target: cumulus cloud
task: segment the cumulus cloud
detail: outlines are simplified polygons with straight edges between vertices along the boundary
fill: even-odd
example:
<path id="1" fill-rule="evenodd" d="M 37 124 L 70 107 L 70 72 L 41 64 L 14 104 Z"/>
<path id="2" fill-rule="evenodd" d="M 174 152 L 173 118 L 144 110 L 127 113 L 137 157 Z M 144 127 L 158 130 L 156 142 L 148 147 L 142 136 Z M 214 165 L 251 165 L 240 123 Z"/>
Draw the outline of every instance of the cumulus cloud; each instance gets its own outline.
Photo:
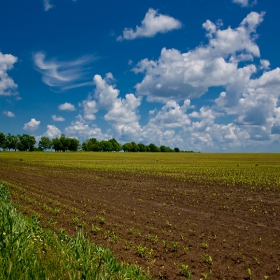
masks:
<path id="1" fill-rule="evenodd" d="M 119 90 L 115 88 L 114 79 L 112 73 L 107 73 L 105 78 L 104 79 L 99 75 L 95 75 L 93 79 L 94 85 L 96 86 L 94 96 L 94 98 L 98 100 L 98 104 L 99 108 L 103 109 L 107 109 L 107 110 L 111 108 L 114 102 L 118 96 L 120 91 Z"/>
<path id="2" fill-rule="evenodd" d="M 34 131 L 38 129 L 40 124 L 40 121 L 36 121 L 36 119 L 35 118 L 31 118 L 30 122 L 24 124 L 24 125 L 23 129 L 29 131 Z"/>
<path id="3" fill-rule="evenodd" d="M 268 60 L 262 59 L 260 61 L 261 66 L 260 69 L 265 69 L 265 70 L 270 68 L 270 62 Z"/>
<path id="4" fill-rule="evenodd" d="M 0 96 L 9 96 L 17 94 L 16 90 L 18 86 L 16 85 L 14 81 L 7 73 L 7 71 L 13 69 L 14 64 L 16 63 L 18 59 L 14 56 L 10 54 L 2 54 L 0 51 Z"/>
<path id="5" fill-rule="evenodd" d="M 67 135 L 81 139 L 84 139 L 95 138 L 100 140 L 113 138 L 112 137 L 112 135 L 107 133 L 103 134 L 100 128 L 99 128 L 94 125 L 90 125 L 86 120 L 85 121 L 81 115 L 78 115 L 75 121 L 71 122 L 71 125 L 65 128 L 65 131 Z"/>
<path id="6" fill-rule="evenodd" d="M 92 121 L 96 118 L 95 114 L 100 110 L 104 110 L 108 112 L 104 116 L 104 120 L 108 122 L 112 127 L 119 137 L 129 137 L 129 135 L 133 138 L 138 136 L 141 129 L 138 121 L 139 117 L 137 109 L 141 104 L 142 97 L 136 97 L 133 93 L 126 94 L 124 98 L 119 97 L 120 91 L 116 88 L 115 81 L 112 73 L 107 73 L 103 79 L 100 75 L 94 75 L 93 81 L 95 88 L 93 96 L 89 95 L 87 99 L 82 101 L 79 105 L 83 108 L 83 119 L 87 121 Z"/>
<path id="7" fill-rule="evenodd" d="M 131 28 L 125 28 L 123 32 L 123 35 L 118 37 L 117 40 L 120 41 L 125 40 L 123 39 L 129 40 L 133 40 L 139 37 L 154 37 L 156 34 L 161 33 L 166 33 L 172 30 L 181 28 L 182 25 L 181 22 L 167 15 L 164 15 L 160 14 L 155 10 L 151 8 L 150 8 L 146 14 L 144 18 L 141 23 L 141 27 L 137 26 L 135 31 Z"/>
<path id="8" fill-rule="evenodd" d="M 232 0 L 232 2 L 240 5 L 243 7 L 253 6 L 254 5 L 257 3 L 257 0 L 251 0 L 253 1 L 247 0 Z"/>
<path id="9" fill-rule="evenodd" d="M 270 150 L 266 147 L 276 147 L 280 142 L 280 68 L 270 70 L 270 61 L 260 58 L 258 67 L 254 63 L 260 56 L 260 51 L 256 41 L 257 37 L 256 28 L 263 21 L 264 13 L 251 12 L 243 19 L 238 27 L 234 29 L 230 27 L 223 29 L 221 20 L 215 24 L 208 20 L 202 25 L 206 32 L 206 36 L 209 40 L 207 45 L 200 46 L 183 54 L 175 49 L 168 50 L 163 47 L 159 60 L 142 59 L 133 70 L 136 73 L 144 73 L 145 75 L 142 81 L 136 85 L 136 90 L 139 95 L 146 95 L 148 101 L 160 101 L 164 103 L 161 109 L 150 111 L 150 119 L 148 124 L 142 127 L 141 134 L 142 139 L 158 139 L 158 143 L 162 143 L 163 135 L 168 131 L 172 138 L 165 138 L 166 143 L 172 143 L 172 139 L 176 139 L 176 143 L 180 143 L 180 139 L 184 139 L 184 145 L 201 150 L 228 150 L 237 151 L 248 150 L 253 151 Z M 212 106 L 198 108 L 192 107 L 192 112 L 188 113 L 188 107 L 178 105 L 180 101 L 199 97 L 204 94 L 210 89 L 217 86 L 225 88 Z M 227 124 L 220 124 L 218 118 L 222 119 Z M 253 74 L 257 74 L 258 78 L 252 78 Z"/>
<path id="10" fill-rule="evenodd" d="M 65 121 L 65 118 L 64 118 L 60 116 L 53 115 L 51 116 L 53 121 L 56 121 L 61 122 Z"/>
<path id="11" fill-rule="evenodd" d="M 60 61 L 53 59 L 47 60 L 45 52 L 38 52 L 33 55 L 34 66 L 35 64 L 35 69 L 42 74 L 42 81 L 49 86 L 63 91 L 64 90 L 91 85 L 92 85 L 92 82 L 88 81 L 88 69 L 89 71 L 88 65 L 97 58 L 91 56 L 87 56 L 81 57 L 75 60 L 69 61 Z"/>
<path id="12" fill-rule="evenodd" d="M 52 125 L 47 125 L 47 130 L 44 134 L 44 136 L 51 138 L 51 139 L 56 137 L 60 137 L 61 133 L 61 132 L 56 126 Z"/>
<path id="13" fill-rule="evenodd" d="M 173 101 L 168 101 L 158 112 L 154 118 L 150 119 L 149 124 L 153 124 L 155 126 L 163 128 L 172 128 L 183 127 L 186 125 L 190 125 L 191 121 L 188 115 L 187 113 L 186 115 L 187 110 L 192 108 L 194 107 L 190 105 L 190 100 L 185 100 L 182 106 L 180 106 L 177 102 Z"/>
<path id="14" fill-rule="evenodd" d="M 133 70 L 136 73 L 144 73 L 144 78 L 136 87 L 136 94 L 129 93 L 120 97 L 120 92 L 116 85 L 116 81 L 111 73 L 107 73 L 105 77 L 96 74 L 92 80 L 95 87 L 94 93 L 78 104 L 83 110 L 83 116 L 79 115 L 64 131 L 71 136 L 86 139 L 92 137 L 100 139 L 107 139 L 113 137 L 123 142 L 130 141 L 141 142 L 148 144 L 152 142 L 158 145 L 176 146 L 185 150 L 218 151 L 267 151 L 279 148 L 280 138 L 280 68 L 270 69 L 270 62 L 260 56 L 260 51 L 256 41 L 257 37 L 256 28 L 262 21 L 265 14 L 252 12 L 246 16 L 236 28 L 229 27 L 224 29 L 221 20 L 215 24 L 208 20 L 203 25 L 209 42 L 185 53 L 181 53 L 180 50 L 163 48 L 158 60 L 142 59 Z M 138 110 L 144 99 L 142 95 L 146 95 L 149 102 L 154 100 L 163 102 L 162 106 L 149 111 L 149 121 L 145 124 L 140 123 L 140 116 Z M 219 97 L 207 106 L 195 106 L 191 98 L 196 98 L 208 92 L 210 97 L 212 87 L 222 87 Z M 113 128 L 106 133 L 91 123 L 104 111 L 103 119 Z"/>
<path id="15" fill-rule="evenodd" d="M 3 111 L 3 114 L 9 117 L 15 117 L 15 114 L 10 111 Z"/>
<path id="16" fill-rule="evenodd" d="M 83 100 L 80 104 L 83 108 L 84 114 L 84 118 L 87 120 L 95 120 L 95 118 L 96 118 L 94 114 L 98 112 L 97 104 L 95 100 L 91 100 L 90 98 L 87 100 Z"/>
<path id="17" fill-rule="evenodd" d="M 256 72 L 256 67 L 250 64 L 239 68 L 239 62 L 251 61 L 255 57 L 259 57 L 260 53 L 259 48 L 255 42 L 256 36 L 256 28 L 263 20 L 264 13 L 250 12 L 237 28 L 233 29 L 229 26 L 227 29 L 221 30 L 222 23 L 215 24 L 208 20 L 202 25 L 210 42 L 206 46 L 202 46 L 183 54 L 179 50 L 163 48 L 159 59 L 155 60 L 142 59 L 132 70 L 136 73 L 145 73 L 144 79 L 135 86 L 138 94 L 148 96 L 148 101 L 160 101 L 165 102 L 171 99 L 180 100 L 184 100 L 188 98 L 197 98 L 207 92 L 209 87 L 218 86 L 227 86 L 236 84 L 236 80 L 240 80 L 245 75 L 243 79 L 249 79 L 252 73 Z"/>
<path id="18" fill-rule="evenodd" d="M 70 103 L 66 102 L 65 103 L 58 106 L 58 109 L 64 111 L 75 111 L 76 109 L 74 105 Z"/>
<path id="19" fill-rule="evenodd" d="M 106 109 L 108 114 L 105 114 L 104 118 L 113 128 L 117 132 L 119 137 L 129 138 L 130 137 L 133 139 L 137 138 L 141 130 L 138 120 L 139 120 L 139 116 L 137 112 L 137 108 L 141 105 L 141 97 L 135 97 L 135 95 L 131 93 L 125 95 L 125 98 L 118 97 L 120 92 L 116 87 L 112 73 L 107 73 L 104 79 L 101 76 L 97 75 L 94 76 L 94 83 L 96 87 L 94 96 L 97 100 L 97 106 L 101 109 Z"/>

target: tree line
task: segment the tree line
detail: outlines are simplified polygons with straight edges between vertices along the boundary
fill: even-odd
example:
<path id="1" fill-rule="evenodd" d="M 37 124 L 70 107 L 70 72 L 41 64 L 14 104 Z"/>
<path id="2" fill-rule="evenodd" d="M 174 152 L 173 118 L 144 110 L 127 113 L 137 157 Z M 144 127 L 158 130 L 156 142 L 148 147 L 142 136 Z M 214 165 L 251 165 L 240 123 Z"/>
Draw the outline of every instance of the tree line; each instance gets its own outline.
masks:
<path id="1" fill-rule="evenodd" d="M 159 147 L 152 143 L 148 145 L 141 143 L 137 144 L 136 142 L 128 142 L 122 145 L 117 140 L 113 138 L 109 140 L 103 140 L 99 141 L 95 138 L 86 139 L 82 144 L 78 139 L 74 138 L 70 138 L 63 134 L 58 138 L 58 137 L 51 139 L 43 135 L 38 143 L 38 147 L 36 147 L 36 141 L 35 137 L 27 134 L 21 134 L 13 135 L 9 133 L 6 135 L 0 131 L 0 146 L 3 150 L 24 151 L 40 151 L 53 150 L 57 152 L 76 151 L 82 150 L 84 151 L 107 152 L 118 152 L 122 151 L 127 152 L 185 152 L 180 150 L 180 149 L 176 147 L 173 149 L 167 146 L 162 145 Z M 189 152 L 194 152 L 192 151 L 186 151 Z"/>

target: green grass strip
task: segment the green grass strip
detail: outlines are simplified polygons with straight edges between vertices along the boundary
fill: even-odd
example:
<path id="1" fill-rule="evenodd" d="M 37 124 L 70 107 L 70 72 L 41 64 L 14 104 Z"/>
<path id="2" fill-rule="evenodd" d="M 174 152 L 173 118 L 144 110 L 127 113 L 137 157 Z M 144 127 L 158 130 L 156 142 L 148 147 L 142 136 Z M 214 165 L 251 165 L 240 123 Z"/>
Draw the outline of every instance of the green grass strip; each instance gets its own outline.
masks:
<path id="1" fill-rule="evenodd" d="M 0 279 L 13 279 L 17 280 L 26 279 L 83 279 L 102 279 L 106 280 L 115 279 L 136 279 L 145 280 L 151 278 L 144 274 L 138 266 L 124 263 L 118 263 L 112 254 L 109 249 L 100 247 L 89 241 L 88 237 L 84 235 L 82 231 L 78 232 L 75 238 L 69 237 L 63 230 L 58 234 L 51 231 L 42 229 L 37 219 L 25 217 L 12 205 L 6 184 L 0 184 Z"/>

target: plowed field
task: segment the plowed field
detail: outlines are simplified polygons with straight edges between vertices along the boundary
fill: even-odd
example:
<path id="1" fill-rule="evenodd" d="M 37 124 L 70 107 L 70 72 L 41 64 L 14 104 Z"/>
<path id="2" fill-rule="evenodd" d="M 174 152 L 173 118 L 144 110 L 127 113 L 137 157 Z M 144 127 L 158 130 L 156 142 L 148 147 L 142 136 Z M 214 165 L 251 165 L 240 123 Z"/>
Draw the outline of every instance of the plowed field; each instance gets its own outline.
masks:
<path id="1" fill-rule="evenodd" d="M 74 234 L 77 228 L 83 228 L 94 242 L 109 247 L 119 260 L 131 263 L 137 263 L 155 279 L 186 279 L 191 272 L 191 279 L 208 279 L 206 275 L 212 273 L 210 279 L 280 279 L 280 156 L 276 154 L 267 155 L 261 154 L 184 154 L 178 153 L 166 154 L 90 153 L 19 153 L 0 152 L 0 180 L 8 182 L 13 201 L 24 214 L 39 216 L 42 225 L 58 231 L 62 227 L 70 234 Z"/>

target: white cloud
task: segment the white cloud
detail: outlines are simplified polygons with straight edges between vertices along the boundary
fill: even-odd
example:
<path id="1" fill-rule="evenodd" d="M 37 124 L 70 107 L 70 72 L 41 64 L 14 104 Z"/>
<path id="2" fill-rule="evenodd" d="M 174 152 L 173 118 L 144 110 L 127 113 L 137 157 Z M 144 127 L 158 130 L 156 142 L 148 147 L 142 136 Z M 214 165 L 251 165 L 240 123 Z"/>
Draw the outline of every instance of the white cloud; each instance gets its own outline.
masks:
<path id="1" fill-rule="evenodd" d="M 18 58 L 10 54 L 2 54 L 0 51 L 0 97 L 1 95 L 5 96 L 9 96 L 17 94 L 16 90 L 18 86 L 15 83 L 12 78 L 8 76 L 7 71 L 13 69 L 13 65 L 17 62 Z"/>
<path id="2" fill-rule="evenodd" d="M 40 121 L 36 121 L 36 119 L 35 118 L 31 118 L 30 122 L 24 124 L 24 125 L 23 129 L 29 131 L 34 131 L 38 129 L 40 124 Z"/>
<path id="3" fill-rule="evenodd" d="M 177 103 L 174 101 L 168 101 L 159 111 L 154 118 L 150 119 L 149 124 L 153 124 L 155 126 L 162 128 L 175 128 L 179 127 L 181 128 L 192 123 L 189 117 L 186 113 L 186 111 L 192 107 L 190 104 L 190 100 L 185 100 L 183 105 L 181 106 Z"/>
<path id="4" fill-rule="evenodd" d="M 139 117 L 137 113 L 137 109 L 141 104 L 141 97 L 137 98 L 132 94 L 126 94 L 125 98 L 123 99 L 118 96 L 120 92 L 115 87 L 113 75 L 109 72 L 103 80 L 101 76 L 95 76 L 94 80 L 96 85 L 95 95 L 98 101 L 98 105 L 104 108 L 108 111 L 104 118 L 113 128 L 117 132 L 118 136 L 124 139 L 136 139 L 141 132 L 141 128 L 138 121 Z"/>
<path id="5" fill-rule="evenodd" d="M 115 84 L 113 84 L 114 80 L 112 75 L 111 73 L 107 73 L 105 78 L 104 79 L 99 75 L 95 75 L 93 79 L 93 81 L 96 87 L 94 97 L 98 100 L 99 108 L 106 109 L 107 109 L 111 108 L 115 100 L 118 96 L 119 94 L 119 90 L 115 88 Z"/>
<path id="6" fill-rule="evenodd" d="M 56 121 L 61 122 L 65 121 L 65 118 L 64 118 L 60 116 L 53 115 L 51 116 L 53 121 Z"/>
<path id="7" fill-rule="evenodd" d="M 44 0 L 44 10 L 47 11 L 51 9 L 52 7 L 53 9 L 53 6 L 50 2 L 50 0 Z"/>
<path id="8" fill-rule="evenodd" d="M 252 6 L 256 4 L 257 2 L 257 0 L 251 0 L 253 1 L 247 0 L 232 0 L 232 2 L 240 5 L 243 7 Z"/>
<path id="9" fill-rule="evenodd" d="M 144 79 L 136 87 L 136 94 L 129 93 L 121 96 L 113 76 L 110 72 L 104 77 L 95 74 L 93 81 L 95 87 L 94 94 L 88 96 L 86 100 L 81 101 L 79 105 L 83 110 L 83 116 L 79 115 L 65 130 L 66 135 L 83 139 L 94 137 L 98 139 L 108 139 L 113 137 L 122 142 L 130 141 L 152 143 L 188 150 L 215 151 L 268 151 L 280 146 L 280 68 L 270 70 L 270 61 L 260 58 L 260 51 L 256 41 L 257 37 L 256 28 L 262 22 L 264 13 L 256 13 L 252 12 L 245 17 L 237 28 L 230 27 L 223 29 L 221 20 L 215 24 L 208 20 L 203 25 L 209 42 L 185 53 L 172 49 L 163 48 L 159 60 L 144 59 L 132 70 L 136 73 L 145 73 Z M 207 106 L 198 107 L 191 105 L 190 99 L 198 97 L 207 92 L 211 87 L 223 87 L 222 92 L 218 98 Z M 149 118 L 148 123 L 139 125 L 140 117 L 138 110 L 143 100 L 142 95 L 147 95 L 148 100 L 159 100 L 163 102 L 162 106 L 149 111 Z M 113 128 L 105 133 L 98 127 L 91 123 L 105 111 L 103 118 Z"/>
<path id="10" fill-rule="evenodd" d="M 208 45 L 199 47 L 186 53 L 182 53 L 175 49 L 162 49 L 160 57 L 157 61 L 145 59 L 139 62 L 133 70 L 136 73 L 145 73 L 144 79 L 135 86 L 138 94 L 148 96 L 148 101 L 161 101 L 165 102 L 171 99 L 180 100 L 184 100 L 188 98 L 197 98 L 207 92 L 209 87 L 218 86 L 226 86 L 235 85 L 237 80 L 244 80 L 249 79 L 252 73 L 256 72 L 257 68 L 253 65 L 249 65 L 239 68 L 239 62 L 249 61 L 256 57 L 260 56 L 259 48 L 255 42 L 256 34 L 256 28 L 263 20 L 264 13 L 259 14 L 252 11 L 241 23 L 238 28 L 234 29 L 230 27 L 224 30 L 219 29 L 222 25 L 220 22 L 216 25 L 208 20 L 203 24 L 203 28 L 207 31 L 206 35 L 209 39 Z"/>
<path id="11" fill-rule="evenodd" d="M 9 117 L 15 117 L 15 114 L 10 111 L 3 111 L 3 114 Z"/>
<path id="12" fill-rule="evenodd" d="M 52 125 L 47 125 L 47 130 L 44 134 L 44 136 L 51 138 L 51 139 L 56 137 L 60 137 L 61 133 L 61 132 L 56 126 Z"/>
<path id="13" fill-rule="evenodd" d="M 70 103 L 66 102 L 65 103 L 58 106 L 58 109 L 64 111 L 74 111 L 76 110 L 74 105 Z"/>
<path id="14" fill-rule="evenodd" d="M 125 28 L 123 32 L 123 35 L 118 37 L 117 40 L 120 41 L 124 39 L 128 40 L 132 40 L 137 38 L 140 37 L 153 37 L 158 33 L 166 33 L 172 30 L 181 28 L 182 24 L 177 20 L 167 15 L 158 14 L 158 13 L 155 9 L 150 8 L 141 23 L 141 27 L 137 26 L 135 31 L 131 28 Z"/>
<path id="15" fill-rule="evenodd" d="M 270 62 L 268 60 L 262 59 L 260 60 L 261 66 L 260 68 L 262 69 L 266 69 L 265 70 L 270 68 Z"/>
<path id="16" fill-rule="evenodd" d="M 58 61 L 55 59 L 50 60 L 46 60 L 46 56 L 44 52 L 38 52 L 33 55 L 33 60 L 35 65 L 35 69 L 43 75 L 42 80 L 45 84 L 60 90 L 66 90 L 79 87 L 91 85 L 93 82 L 86 82 L 89 68 L 86 66 L 97 58 L 90 56 L 85 56 L 72 61 Z"/>
<path id="17" fill-rule="evenodd" d="M 103 134 L 100 128 L 97 127 L 93 125 L 90 126 L 87 122 L 87 121 L 83 119 L 81 115 L 78 115 L 75 121 L 71 122 L 71 125 L 65 128 L 65 131 L 67 135 L 81 139 L 84 139 L 95 138 L 99 140 L 109 139 L 113 136 L 107 133 Z"/>
<path id="18" fill-rule="evenodd" d="M 117 131 L 118 135 L 126 136 L 126 137 L 130 136 L 133 139 L 138 136 L 141 130 L 138 120 L 139 116 L 137 113 L 137 109 L 141 103 L 141 97 L 137 98 L 132 94 L 126 94 L 125 99 L 117 98 L 113 103 L 112 107 L 104 117 L 105 120 L 111 124 L 113 128 Z"/>
<path id="19" fill-rule="evenodd" d="M 98 112 L 97 104 L 95 100 L 93 100 L 87 99 L 89 100 L 85 100 L 79 105 L 83 106 L 84 114 L 84 118 L 87 120 L 95 120 L 95 118 L 96 118 L 94 114 Z"/>

